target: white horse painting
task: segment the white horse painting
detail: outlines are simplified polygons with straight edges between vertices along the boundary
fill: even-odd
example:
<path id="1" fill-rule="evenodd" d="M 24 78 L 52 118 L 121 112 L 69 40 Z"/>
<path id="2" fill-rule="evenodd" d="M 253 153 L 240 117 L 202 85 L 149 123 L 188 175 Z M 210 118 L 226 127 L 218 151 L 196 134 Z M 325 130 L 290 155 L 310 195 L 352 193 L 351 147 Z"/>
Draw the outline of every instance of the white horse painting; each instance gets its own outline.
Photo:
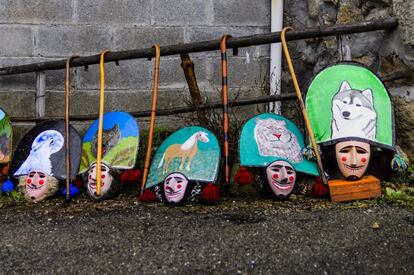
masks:
<path id="1" fill-rule="evenodd" d="M 165 152 L 158 166 L 159 169 L 164 163 L 163 170 L 163 175 L 167 172 L 170 164 L 174 158 L 181 158 L 179 169 L 182 170 L 184 167 L 185 161 L 188 160 L 186 167 L 186 171 L 190 171 L 191 162 L 194 157 L 198 151 L 198 146 L 197 141 L 201 141 L 201 142 L 205 143 L 209 142 L 208 134 L 202 131 L 199 131 L 195 133 L 182 144 L 173 144 L 168 147 Z"/>

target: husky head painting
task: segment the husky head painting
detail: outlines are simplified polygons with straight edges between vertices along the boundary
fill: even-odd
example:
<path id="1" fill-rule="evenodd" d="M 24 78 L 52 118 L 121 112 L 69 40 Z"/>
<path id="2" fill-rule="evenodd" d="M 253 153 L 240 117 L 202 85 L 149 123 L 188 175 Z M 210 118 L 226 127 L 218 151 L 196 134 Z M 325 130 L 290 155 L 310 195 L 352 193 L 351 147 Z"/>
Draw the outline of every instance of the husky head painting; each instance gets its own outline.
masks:
<path id="1" fill-rule="evenodd" d="M 374 105 L 372 90 L 368 88 L 364 90 L 353 89 L 347 81 L 343 81 L 340 86 L 339 90 L 332 99 L 332 112 L 333 116 L 332 123 L 332 139 L 337 139 L 347 137 L 354 137 L 371 140 L 375 140 L 376 136 L 376 132 L 377 114 Z"/>

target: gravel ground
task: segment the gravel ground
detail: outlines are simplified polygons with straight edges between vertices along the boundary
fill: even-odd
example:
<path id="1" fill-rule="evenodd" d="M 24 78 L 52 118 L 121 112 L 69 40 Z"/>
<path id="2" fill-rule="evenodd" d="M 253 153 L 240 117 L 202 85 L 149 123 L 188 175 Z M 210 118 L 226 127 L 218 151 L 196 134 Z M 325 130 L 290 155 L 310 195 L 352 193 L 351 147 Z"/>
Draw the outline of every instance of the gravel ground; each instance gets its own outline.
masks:
<path id="1" fill-rule="evenodd" d="M 170 208 L 155 204 L 144 205 L 132 199 L 125 202 L 112 201 L 92 204 L 80 207 L 80 203 L 73 203 L 63 207 L 58 203 L 53 207 L 25 206 L 0 209 L 1 236 L 0 241 L 0 273 L 155 273 L 172 273 L 191 274 L 198 273 L 289 274 L 293 273 L 308 274 L 414 274 L 414 215 L 412 209 L 362 203 L 352 204 L 339 204 L 320 202 L 304 205 L 287 202 L 275 202 L 264 200 L 257 202 L 224 200 L 219 206 L 190 206 L 178 208 Z"/>

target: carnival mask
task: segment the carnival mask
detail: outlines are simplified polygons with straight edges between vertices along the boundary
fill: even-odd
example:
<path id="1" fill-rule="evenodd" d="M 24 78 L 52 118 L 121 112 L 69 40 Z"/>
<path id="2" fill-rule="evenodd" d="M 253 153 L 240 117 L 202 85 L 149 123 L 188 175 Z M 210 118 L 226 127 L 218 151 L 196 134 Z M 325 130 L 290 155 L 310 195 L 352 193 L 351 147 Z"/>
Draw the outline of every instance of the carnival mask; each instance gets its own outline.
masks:
<path id="1" fill-rule="evenodd" d="M 343 176 L 348 180 L 356 180 L 362 177 L 367 169 L 370 157 L 370 146 L 368 143 L 357 141 L 346 141 L 337 143 L 335 147 L 336 158 L 339 169 Z"/>
<path id="2" fill-rule="evenodd" d="M 33 201 L 37 201 L 41 199 L 45 194 L 47 190 L 47 186 L 48 180 L 47 174 L 40 170 L 33 170 L 31 171 L 30 171 L 26 179 L 26 188 L 27 196 L 31 198 Z"/>
<path id="3" fill-rule="evenodd" d="M 110 172 L 110 168 L 106 165 L 102 163 L 101 166 L 101 196 L 103 196 L 109 189 L 112 183 L 113 179 L 112 175 L 108 172 Z M 88 181 L 87 188 L 90 195 L 96 198 L 97 197 L 96 192 L 96 185 L 97 179 L 96 181 L 97 174 L 96 176 L 97 171 L 96 167 L 96 163 L 95 163 L 90 166 L 90 167 L 88 171 Z"/>
<path id="4" fill-rule="evenodd" d="M 266 173 L 268 182 L 270 187 L 274 194 L 278 197 L 287 197 L 292 191 L 294 187 L 296 179 L 296 172 L 292 165 L 287 162 L 282 160 L 278 160 L 271 163 L 266 169 Z"/>
<path id="5" fill-rule="evenodd" d="M 179 203 L 184 197 L 188 183 L 188 181 L 184 175 L 180 173 L 171 173 L 164 181 L 164 192 L 166 200 L 170 203 Z"/>

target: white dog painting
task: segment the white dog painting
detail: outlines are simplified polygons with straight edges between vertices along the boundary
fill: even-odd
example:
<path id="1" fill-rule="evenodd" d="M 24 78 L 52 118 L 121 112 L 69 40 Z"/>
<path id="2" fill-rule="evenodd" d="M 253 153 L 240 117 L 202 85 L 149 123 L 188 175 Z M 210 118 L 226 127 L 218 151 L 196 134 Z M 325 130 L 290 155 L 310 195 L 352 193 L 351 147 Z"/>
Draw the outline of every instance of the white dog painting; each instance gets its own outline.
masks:
<path id="1" fill-rule="evenodd" d="M 332 139 L 336 139 L 346 137 L 358 137 L 371 140 L 375 140 L 376 136 L 376 130 L 377 114 L 374 105 L 373 95 L 371 89 L 360 90 L 352 89 L 350 85 L 347 81 L 343 81 L 338 91 L 335 95 L 332 101 L 332 111 L 333 115 L 332 124 Z"/>

